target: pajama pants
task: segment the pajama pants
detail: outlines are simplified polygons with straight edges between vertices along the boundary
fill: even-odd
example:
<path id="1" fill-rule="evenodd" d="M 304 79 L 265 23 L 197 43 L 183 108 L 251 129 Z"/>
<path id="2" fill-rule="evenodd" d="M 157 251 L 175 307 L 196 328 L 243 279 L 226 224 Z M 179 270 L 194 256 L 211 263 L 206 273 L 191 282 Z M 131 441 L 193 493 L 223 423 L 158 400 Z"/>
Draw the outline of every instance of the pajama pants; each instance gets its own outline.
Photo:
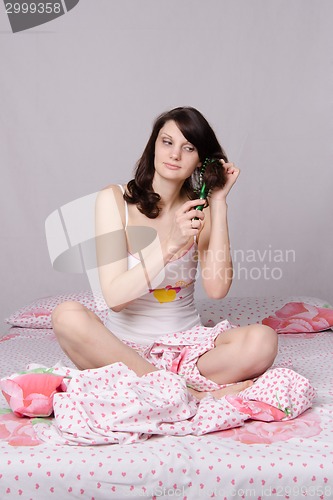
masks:
<path id="1" fill-rule="evenodd" d="M 220 385 L 208 379 L 201 374 L 198 369 L 197 364 L 199 357 L 215 347 L 215 341 L 219 334 L 235 327 L 225 320 L 212 327 L 207 327 L 199 325 L 189 330 L 165 335 L 149 346 L 141 346 L 133 342 L 122 341 L 134 349 L 145 359 L 159 369 L 163 369 L 171 371 L 185 378 L 187 385 L 192 388 L 198 391 L 214 391 L 226 385 Z"/>

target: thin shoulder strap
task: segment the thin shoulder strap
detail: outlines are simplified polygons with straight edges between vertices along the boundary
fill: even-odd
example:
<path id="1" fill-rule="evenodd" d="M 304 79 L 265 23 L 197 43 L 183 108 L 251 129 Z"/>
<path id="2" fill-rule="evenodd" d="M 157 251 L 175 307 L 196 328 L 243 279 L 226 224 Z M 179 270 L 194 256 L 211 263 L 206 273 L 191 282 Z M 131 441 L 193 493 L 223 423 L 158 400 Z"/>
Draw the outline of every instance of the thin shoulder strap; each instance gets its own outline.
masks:
<path id="1" fill-rule="evenodd" d="M 127 203 L 124 199 L 125 209 L 125 229 L 127 228 L 128 222 L 128 208 Z M 117 185 L 119 186 L 121 190 L 123 195 L 125 194 L 124 188 L 123 185 L 119 184 Z"/>

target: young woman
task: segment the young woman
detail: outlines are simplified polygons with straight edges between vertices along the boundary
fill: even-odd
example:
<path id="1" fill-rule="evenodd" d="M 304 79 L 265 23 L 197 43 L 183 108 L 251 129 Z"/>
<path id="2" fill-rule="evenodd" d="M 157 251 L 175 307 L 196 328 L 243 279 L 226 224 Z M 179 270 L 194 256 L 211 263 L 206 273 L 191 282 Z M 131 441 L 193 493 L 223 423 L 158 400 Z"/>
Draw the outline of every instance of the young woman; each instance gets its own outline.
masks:
<path id="1" fill-rule="evenodd" d="M 193 298 L 197 267 L 199 261 L 203 288 L 211 299 L 222 299 L 228 293 L 232 280 L 232 269 L 227 218 L 227 195 L 239 176 L 239 169 L 229 162 L 212 129 L 200 112 L 191 107 L 181 107 L 162 114 L 155 122 L 151 136 L 137 165 L 134 179 L 124 186 L 111 184 L 98 194 L 96 205 L 96 246 L 101 288 L 110 312 L 105 324 L 93 313 L 77 302 L 66 302 L 57 306 L 52 315 L 53 328 L 62 348 L 79 369 L 99 367 L 116 362 L 123 362 L 139 376 L 161 368 L 171 370 L 185 377 L 190 392 L 200 399 L 208 392 L 217 397 L 244 389 L 251 383 L 250 379 L 258 376 L 271 366 L 277 353 L 277 335 L 271 328 L 258 324 L 234 328 L 226 320 L 211 328 L 202 326 Z M 207 200 L 199 199 L 198 192 L 200 173 L 210 191 Z"/>

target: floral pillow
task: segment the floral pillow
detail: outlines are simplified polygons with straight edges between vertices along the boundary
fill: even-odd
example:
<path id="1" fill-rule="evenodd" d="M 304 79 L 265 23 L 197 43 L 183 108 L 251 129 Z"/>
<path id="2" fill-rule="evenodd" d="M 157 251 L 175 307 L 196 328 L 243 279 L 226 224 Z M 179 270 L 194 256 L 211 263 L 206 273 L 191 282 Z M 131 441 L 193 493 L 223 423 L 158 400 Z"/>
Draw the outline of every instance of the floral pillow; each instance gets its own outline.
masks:
<path id="1" fill-rule="evenodd" d="M 53 412 L 53 396 L 58 392 L 64 392 L 67 388 L 63 376 L 56 375 L 52 374 L 50 370 L 33 370 L 26 373 L 14 374 L 0 380 L 0 388 L 10 408 L 16 416 L 21 417 L 25 416 L 30 417 L 45 417 L 50 416 Z"/>
<path id="2" fill-rule="evenodd" d="M 333 309 L 323 307 L 319 307 L 303 302 L 290 302 L 286 304 L 272 315 L 262 320 L 262 324 L 269 326 L 279 333 L 313 333 L 326 330 L 333 327 Z"/>
<path id="3" fill-rule="evenodd" d="M 66 301 L 75 301 L 79 302 L 95 313 L 102 321 L 106 318 L 108 307 L 102 295 L 100 294 L 94 294 L 90 291 L 83 291 L 80 292 L 50 296 L 38 299 L 30 304 L 21 308 L 5 319 L 5 322 L 13 326 L 29 328 L 39 328 L 48 329 L 52 328 L 51 319 L 51 314 L 54 308 L 59 304 Z"/>

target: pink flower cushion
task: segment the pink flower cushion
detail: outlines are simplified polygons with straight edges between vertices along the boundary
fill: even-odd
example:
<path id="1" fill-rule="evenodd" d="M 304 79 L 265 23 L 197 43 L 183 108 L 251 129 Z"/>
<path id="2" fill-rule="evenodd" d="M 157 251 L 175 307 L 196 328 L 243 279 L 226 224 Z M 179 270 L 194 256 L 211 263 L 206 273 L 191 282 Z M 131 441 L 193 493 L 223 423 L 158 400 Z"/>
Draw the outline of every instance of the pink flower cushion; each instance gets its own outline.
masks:
<path id="1" fill-rule="evenodd" d="M 51 315 L 54 308 L 59 304 L 66 301 L 75 301 L 79 302 L 97 315 L 103 321 L 106 317 L 108 311 L 108 307 L 104 299 L 101 294 L 94 294 L 90 291 L 83 291 L 79 292 L 76 292 L 46 297 L 38 299 L 30 304 L 23 307 L 18 310 L 5 319 L 5 322 L 13 326 L 31 328 L 52 329 Z"/>
<path id="2" fill-rule="evenodd" d="M 312 333 L 327 330 L 333 326 L 333 310 L 331 309 L 318 307 L 302 302 L 290 302 L 286 304 L 272 315 L 262 320 L 262 324 L 269 326 L 279 333 Z"/>
<path id="3" fill-rule="evenodd" d="M 1 380 L 0 385 L 2 392 L 10 408 L 16 416 L 39 417 L 46 417 L 51 415 L 53 411 L 53 395 L 58 392 L 62 392 L 66 391 L 66 386 L 63 382 L 64 376 L 54 375 L 50 373 L 27 373 L 25 374 L 15 374 Z"/>

